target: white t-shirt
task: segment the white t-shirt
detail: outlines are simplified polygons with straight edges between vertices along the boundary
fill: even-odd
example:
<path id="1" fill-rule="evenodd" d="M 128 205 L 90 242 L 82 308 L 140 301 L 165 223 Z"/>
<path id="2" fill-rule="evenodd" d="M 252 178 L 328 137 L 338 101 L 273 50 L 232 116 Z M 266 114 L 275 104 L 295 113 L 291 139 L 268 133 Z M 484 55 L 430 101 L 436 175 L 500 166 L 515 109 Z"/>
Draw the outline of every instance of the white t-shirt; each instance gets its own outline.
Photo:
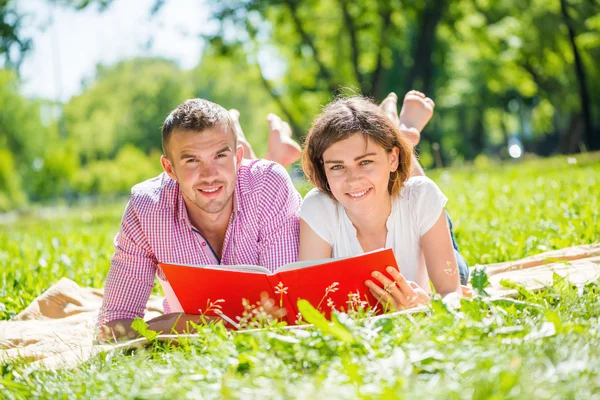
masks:
<path id="1" fill-rule="evenodd" d="M 414 281 L 428 292 L 430 287 L 424 256 L 420 244 L 420 239 L 434 224 L 438 220 L 447 201 L 446 197 L 432 180 L 426 177 L 409 177 L 401 191 L 400 196 L 392 199 L 392 209 L 386 224 L 388 232 L 386 239 L 386 248 L 392 248 L 401 272 L 407 280 Z M 346 257 L 364 253 L 356 235 L 356 230 L 346 213 L 344 207 L 326 194 L 315 188 L 306 195 L 302 204 L 299 215 L 320 237 L 332 246 L 332 257 Z"/>

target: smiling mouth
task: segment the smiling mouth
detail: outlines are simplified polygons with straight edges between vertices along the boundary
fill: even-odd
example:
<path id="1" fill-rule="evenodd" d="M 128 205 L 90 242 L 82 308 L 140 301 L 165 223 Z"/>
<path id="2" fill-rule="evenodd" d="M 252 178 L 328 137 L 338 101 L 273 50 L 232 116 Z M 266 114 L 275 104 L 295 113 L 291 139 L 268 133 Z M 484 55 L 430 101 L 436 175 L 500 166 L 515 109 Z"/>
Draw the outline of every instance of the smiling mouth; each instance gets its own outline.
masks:
<path id="1" fill-rule="evenodd" d="M 358 200 L 363 198 L 367 196 L 372 190 L 372 188 L 369 188 L 358 192 L 346 193 L 344 194 L 348 197 L 354 200 Z"/>
<path id="2" fill-rule="evenodd" d="M 203 195 L 205 196 L 209 196 L 218 194 L 222 191 L 223 187 L 224 186 L 218 186 L 216 187 L 210 187 L 201 189 L 199 188 L 196 190 L 199 192 Z"/>

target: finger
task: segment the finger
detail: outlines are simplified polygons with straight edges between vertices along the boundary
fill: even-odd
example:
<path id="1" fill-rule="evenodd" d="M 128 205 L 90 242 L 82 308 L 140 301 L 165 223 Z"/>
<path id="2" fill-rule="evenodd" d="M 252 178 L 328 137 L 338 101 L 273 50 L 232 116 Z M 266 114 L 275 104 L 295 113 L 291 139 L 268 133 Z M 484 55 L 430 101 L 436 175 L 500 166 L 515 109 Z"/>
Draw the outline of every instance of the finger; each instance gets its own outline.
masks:
<path id="1" fill-rule="evenodd" d="M 408 283 L 402 274 L 395 268 L 391 267 L 387 267 L 386 270 L 394 279 L 398 285 L 399 288 L 403 295 L 408 299 L 413 299 L 416 297 L 416 293 L 412 287 Z M 413 302 L 409 300 L 408 303 Z"/>
<path id="2" fill-rule="evenodd" d="M 433 108 L 435 107 L 435 104 L 433 100 L 429 98 L 425 98 L 427 99 L 423 100 Z"/>
<path id="3" fill-rule="evenodd" d="M 468 298 L 474 297 L 473 296 L 473 291 L 470 287 L 462 285 L 461 284 L 461 289 L 463 297 Z"/>
<path id="4" fill-rule="evenodd" d="M 380 282 L 383 286 L 383 290 L 391 295 L 393 299 L 394 299 L 399 303 L 404 306 L 408 304 L 408 300 L 405 295 L 396 285 L 396 281 L 391 280 L 383 274 L 376 271 L 372 272 L 372 276 Z"/>
<path id="5" fill-rule="evenodd" d="M 416 282 L 410 281 L 409 280 L 409 285 L 414 289 L 420 288 L 420 287 Z"/>
<path id="6" fill-rule="evenodd" d="M 392 299 L 390 295 L 378 286 L 372 282 L 372 285 L 367 285 L 371 294 L 376 298 L 379 303 L 383 305 L 384 309 L 388 307 L 395 309 L 395 306 Z"/>

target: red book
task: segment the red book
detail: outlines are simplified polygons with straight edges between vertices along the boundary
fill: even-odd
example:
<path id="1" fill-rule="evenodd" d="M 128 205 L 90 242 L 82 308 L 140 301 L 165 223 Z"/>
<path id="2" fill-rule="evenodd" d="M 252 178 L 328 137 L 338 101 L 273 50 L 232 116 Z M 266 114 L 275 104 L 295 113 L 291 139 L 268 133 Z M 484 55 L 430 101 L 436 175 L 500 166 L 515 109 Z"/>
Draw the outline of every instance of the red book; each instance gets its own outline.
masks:
<path id="1" fill-rule="evenodd" d="M 159 263 L 185 313 L 212 316 L 222 314 L 237 323 L 244 312 L 243 299 L 252 305 L 260 301 L 262 292 L 274 300 L 278 306 L 281 302 L 286 311 L 285 321 L 292 326 L 297 319 L 298 311 L 296 306 L 298 299 L 305 299 L 328 317 L 332 309 L 344 312 L 361 301 L 363 306 L 375 308 L 380 312 L 383 307 L 370 293 L 364 283 L 368 278 L 377 283 L 370 275 L 375 270 L 389 276 L 385 270 L 388 265 L 398 269 L 394 254 L 391 249 L 382 249 L 347 258 L 308 261 L 289 264 L 278 268 L 273 274 L 261 266 L 237 265 L 222 266 L 218 265 L 202 266 Z M 210 308 L 211 302 L 219 307 Z M 349 297 L 355 301 L 349 303 Z"/>

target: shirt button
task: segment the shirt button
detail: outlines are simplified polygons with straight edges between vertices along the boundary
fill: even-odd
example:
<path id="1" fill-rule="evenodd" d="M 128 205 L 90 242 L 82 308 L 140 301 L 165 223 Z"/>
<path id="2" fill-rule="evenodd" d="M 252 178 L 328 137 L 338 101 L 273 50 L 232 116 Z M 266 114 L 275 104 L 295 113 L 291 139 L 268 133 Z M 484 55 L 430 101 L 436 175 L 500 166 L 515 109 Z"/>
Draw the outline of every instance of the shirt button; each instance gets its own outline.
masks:
<path id="1" fill-rule="evenodd" d="M 206 246 L 206 242 L 202 242 L 202 246 Z"/>

